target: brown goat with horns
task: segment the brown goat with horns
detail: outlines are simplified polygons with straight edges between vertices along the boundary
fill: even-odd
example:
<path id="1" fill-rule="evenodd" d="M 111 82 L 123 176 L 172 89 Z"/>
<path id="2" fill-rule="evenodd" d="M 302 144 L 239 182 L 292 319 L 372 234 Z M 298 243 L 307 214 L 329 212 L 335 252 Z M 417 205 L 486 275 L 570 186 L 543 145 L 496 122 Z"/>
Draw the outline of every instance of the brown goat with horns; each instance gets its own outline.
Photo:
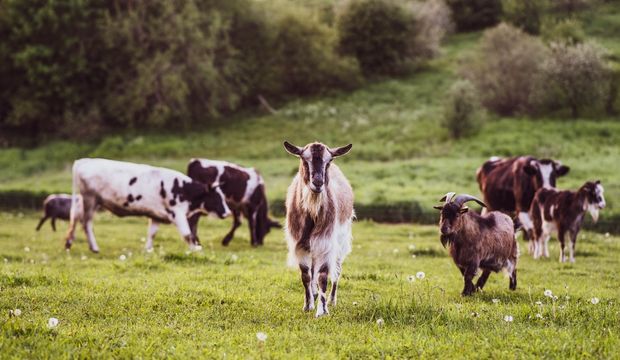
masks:
<path id="1" fill-rule="evenodd" d="M 506 270 L 510 276 L 509 288 L 515 291 L 517 283 L 516 267 L 518 255 L 518 247 L 515 237 L 515 225 L 510 217 L 498 211 L 493 211 L 483 216 L 475 212 L 469 212 L 466 203 L 473 200 L 485 208 L 486 206 L 482 201 L 470 195 L 459 195 L 449 192 L 439 201 L 445 201 L 443 205 L 433 207 L 441 211 L 440 222 L 441 243 L 444 247 L 448 246 L 452 258 L 464 277 L 464 288 L 461 295 L 467 296 L 478 290 L 483 288 L 491 271 L 496 272 Z M 475 286 L 472 281 L 479 268 L 482 269 L 482 274 L 478 279 Z"/>

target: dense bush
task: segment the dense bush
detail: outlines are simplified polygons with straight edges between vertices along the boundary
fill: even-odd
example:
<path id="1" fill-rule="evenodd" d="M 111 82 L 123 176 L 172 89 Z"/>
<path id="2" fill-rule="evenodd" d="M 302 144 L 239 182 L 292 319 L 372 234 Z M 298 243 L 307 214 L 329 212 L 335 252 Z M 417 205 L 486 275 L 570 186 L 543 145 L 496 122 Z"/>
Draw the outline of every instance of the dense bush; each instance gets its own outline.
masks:
<path id="1" fill-rule="evenodd" d="M 456 23 L 457 29 L 459 31 L 468 31 L 477 30 L 496 25 L 500 21 L 502 13 L 502 5 L 501 0 L 447 0 L 447 3 L 452 10 L 454 22 Z"/>
<path id="2" fill-rule="evenodd" d="M 541 26 L 546 7 L 546 0 L 504 0 L 502 1 L 504 19 L 508 22 L 530 34 L 537 35 L 541 32 Z"/>
<path id="3" fill-rule="evenodd" d="M 573 118 L 578 117 L 584 109 L 601 106 L 605 96 L 609 93 L 608 68 L 604 60 L 604 49 L 593 43 L 588 42 L 579 44 L 555 43 L 550 44 L 551 53 L 543 63 L 538 92 L 542 96 L 546 104 L 552 107 L 568 107 Z"/>
<path id="4" fill-rule="evenodd" d="M 406 8 L 395 1 L 389 0 L 362 0 L 360 1 L 350 1 L 339 13 L 338 20 L 339 44 L 342 52 L 356 57 L 364 73 L 368 75 L 373 74 L 393 74 L 402 71 L 411 61 L 411 51 L 413 40 L 415 36 L 415 27 L 414 18 Z"/>
<path id="5" fill-rule="evenodd" d="M 529 112 L 533 110 L 533 105 L 530 100 L 530 94 L 535 84 L 535 80 L 540 72 L 541 65 L 546 57 L 547 50 L 539 39 L 529 35 L 518 29 L 507 24 L 501 24 L 495 28 L 486 31 L 483 36 L 477 52 L 474 59 L 464 64 L 461 68 L 462 75 L 474 84 L 480 95 L 482 104 L 489 109 L 501 115 L 511 115 L 516 113 Z"/>
<path id="6" fill-rule="evenodd" d="M 416 57 L 421 58 L 431 58 L 439 54 L 441 42 L 445 36 L 454 30 L 451 11 L 444 0 L 429 0 L 425 1 L 416 1 L 411 5 L 416 26 L 411 53 Z"/>
<path id="7" fill-rule="evenodd" d="M 545 24 L 542 31 L 544 39 L 548 42 L 560 42 L 572 44 L 580 43 L 586 40 L 586 35 L 581 23 L 577 20 L 573 19 L 563 19 L 556 22 L 550 22 Z"/>
<path id="8" fill-rule="evenodd" d="M 595 0 L 554 0 L 551 2 L 554 10 L 563 12 L 568 13 L 573 13 L 587 8 L 592 5 Z"/>
<path id="9" fill-rule="evenodd" d="M 461 80 L 454 83 L 448 91 L 444 105 L 444 111 L 442 124 L 449 132 L 451 137 L 457 139 L 475 133 L 480 128 L 481 112 L 481 108 L 475 87 L 468 80 Z"/>

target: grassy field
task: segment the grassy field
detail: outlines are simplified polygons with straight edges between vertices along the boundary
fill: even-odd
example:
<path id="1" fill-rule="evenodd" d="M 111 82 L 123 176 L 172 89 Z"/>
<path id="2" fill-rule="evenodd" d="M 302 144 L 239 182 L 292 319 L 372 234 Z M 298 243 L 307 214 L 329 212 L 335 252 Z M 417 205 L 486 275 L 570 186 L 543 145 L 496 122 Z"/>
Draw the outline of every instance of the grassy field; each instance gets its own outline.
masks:
<path id="1" fill-rule="evenodd" d="M 508 291 L 508 279 L 502 274 L 492 275 L 484 292 L 469 298 L 461 298 L 462 280 L 432 226 L 390 225 L 358 221 L 354 226 L 354 250 L 345 263 L 338 304 L 327 318 L 315 319 L 312 314 L 302 312 L 303 293 L 298 271 L 285 268 L 286 252 L 282 232 L 270 233 L 263 248 L 251 249 L 246 228 L 242 227 L 228 249 L 218 244 L 228 227 L 228 221 L 208 220 L 201 224 L 204 252 L 190 254 L 172 226 L 163 227 L 155 242 L 156 252 L 147 255 L 143 250 L 146 221 L 142 219 L 118 219 L 106 214 L 98 214 L 95 227 L 102 254 L 89 253 L 82 233 L 69 253 L 63 249 L 63 225 L 56 234 L 47 225 L 39 234 L 34 231 L 38 214 L 0 213 L 1 221 L 12 225 L 0 227 L 0 310 L 0 351 L 4 357 L 25 358 L 143 357 L 284 358 L 400 358 L 411 357 L 434 358 L 618 358 L 620 303 L 618 264 L 620 245 L 617 237 L 586 232 L 579 236 L 576 264 L 559 264 L 557 242 L 551 242 L 551 258 L 535 262 L 526 252 L 522 241 L 517 292 Z M 46 326 L 50 317 L 58 318 L 60 324 L 51 330 Z M 20 317 L 8 317 L 9 309 L 21 309 Z M 558 297 L 556 301 L 543 295 L 547 288 Z M 268 335 L 263 343 L 256 338 L 259 331 Z M 424 272 L 424 279 L 414 278 L 418 272 Z"/>

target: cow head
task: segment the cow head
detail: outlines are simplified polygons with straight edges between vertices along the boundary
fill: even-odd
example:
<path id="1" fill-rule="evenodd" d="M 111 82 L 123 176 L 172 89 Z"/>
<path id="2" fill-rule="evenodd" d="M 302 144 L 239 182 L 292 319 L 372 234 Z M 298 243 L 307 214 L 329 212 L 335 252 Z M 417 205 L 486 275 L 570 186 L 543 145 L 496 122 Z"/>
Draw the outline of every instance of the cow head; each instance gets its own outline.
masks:
<path id="1" fill-rule="evenodd" d="M 440 211 L 440 219 L 439 223 L 442 245 L 445 247 L 449 242 L 453 235 L 458 231 L 459 227 L 458 223 L 461 215 L 467 213 L 469 209 L 465 204 L 470 201 L 474 201 L 484 207 L 487 207 L 482 201 L 470 195 L 465 194 L 456 196 L 455 192 L 449 192 L 440 199 L 445 204 L 433 207 Z"/>
<path id="2" fill-rule="evenodd" d="M 564 176 L 569 172 L 570 168 L 561 164 L 560 162 L 549 159 L 543 159 L 539 160 L 535 159 L 531 159 L 524 165 L 524 172 L 532 178 L 536 188 L 556 188 L 556 181 L 557 177 Z"/>
<path id="3" fill-rule="evenodd" d="M 330 164 L 334 158 L 347 154 L 352 147 L 352 143 L 342 147 L 332 148 L 317 142 L 309 144 L 302 148 L 285 141 L 284 146 L 288 153 L 301 158 L 300 174 L 305 185 L 309 187 L 311 191 L 318 194 L 322 192 L 327 185 L 329 181 L 328 171 Z"/>
<path id="4" fill-rule="evenodd" d="M 606 204 L 603 193 L 604 193 L 604 189 L 599 179 L 594 182 L 588 181 L 580 188 L 579 192 L 584 194 L 585 198 L 584 205 L 584 210 L 587 210 L 590 214 L 595 222 L 598 220 L 599 210 L 604 208 Z"/>
<path id="5" fill-rule="evenodd" d="M 220 184 L 216 183 L 209 185 L 193 181 L 188 183 L 184 183 L 182 188 L 183 198 L 187 199 L 190 203 L 190 211 L 188 217 L 198 212 L 212 213 L 221 218 L 224 218 L 232 214 L 225 200 L 225 197 L 220 188 Z"/>

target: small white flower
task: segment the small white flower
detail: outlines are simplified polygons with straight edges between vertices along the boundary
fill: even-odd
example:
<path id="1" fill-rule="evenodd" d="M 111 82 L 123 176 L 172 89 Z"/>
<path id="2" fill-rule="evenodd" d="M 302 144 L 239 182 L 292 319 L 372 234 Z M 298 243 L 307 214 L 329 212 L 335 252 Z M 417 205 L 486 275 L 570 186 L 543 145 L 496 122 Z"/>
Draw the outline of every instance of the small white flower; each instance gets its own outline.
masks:
<path id="1" fill-rule="evenodd" d="M 376 320 L 377 325 L 380 326 L 380 327 L 384 325 L 384 320 L 381 318 L 380 318 Z"/>
<path id="2" fill-rule="evenodd" d="M 590 299 L 591 303 L 595 305 L 598 304 L 600 300 L 598 299 L 600 298 L 594 297 L 591 300 Z"/>
<path id="3" fill-rule="evenodd" d="M 30 252 L 30 248 L 26 246 L 25 248 L 24 246 L 24 251 L 26 252 Z"/>
<path id="4" fill-rule="evenodd" d="M 536 301 L 535 304 L 539 306 L 542 306 L 543 305 L 541 301 Z"/>
<path id="5" fill-rule="evenodd" d="M 128 257 L 131 257 L 133 254 L 130 250 L 128 253 Z"/>
<path id="6" fill-rule="evenodd" d="M 125 261 L 127 259 L 126 255 L 123 254 L 119 256 L 119 260 L 121 261 Z"/>
<path id="7" fill-rule="evenodd" d="M 412 254 L 412 258 L 415 259 L 417 257 L 416 254 Z"/>
<path id="8" fill-rule="evenodd" d="M 416 246 L 414 244 L 410 244 L 408 247 L 409 250 L 411 251 L 415 250 Z"/>
<path id="9" fill-rule="evenodd" d="M 494 298 L 493 300 L 492 298 L 492 302 L 495 304 L 498 304 L 500 301 L 500 299 L 498 299 Z"/>
<path id="10" fill-rule="evenodd" d="M 48 320 L 48 322 L 47 327 L 51 329 L 57 327 L 59 323 L 59 320 L 56 318 L 53 317 Z"/>
<path id="11" fill-rule="evenodd" d="M 610 233 L 608 232 L 606 232 L 605 235 L 606 238 L 609 238 L 610 237 Z"/>
<path id="12" fill-rule="evenodd" d="M 357 301 L 353 301 L 352 304 L 353 306 L 357 306 L 358 304 L 358 302 Z"/>
<path id="13" fill-rule="evenodd" d="M 266 333 L 262 332 L 258 332 L 257 334 L 256 332 L 256 336 L 259 342 L 265 342 L 267 340 L 268 336 Z"/>
<path id="14" fill-rule="evenodd" d="M 513 316 L 509 315 L 505 315 L 504 317 L 504 321 L 507 322 L 513 322 Z"/>
<path id="15" fill-rule="evenodd" d="M 17 317 L 21 315 L 22 313 L 22 311 L 20 309 L 16 308 L 13 312 L 13 314 Z"/>
<path id="16" fill-rule="evenodd" d="M 425 278 L 425 273 L 421 271 L 420 271 L 416 273 L 416 278 L 421 280 Z"/>
<path id="17" fill-rule="evenodd" d="M 536 314 L 536 318 L 540 319 L 544 319 L 543 318 L 542 314 L 538 313 Z"/>
<path id="18" fill-rule="evenodd" d="M 146 238 L 145 237 L 141 237 L 140 241 L 144 243 L 146 240 Z"/>
<path id="19" fill-rule="evenodd" d="M 549 297 L 551 298 L 553 295 L 552 291 L 548 289 L 544 291 L 544 296 Z"/>
<path id="20" fill-rule="evenodd" d="M 413 275 L 409 275 L 407 278 L 408 281 L 410 282 L 414 282 L 415 280 L 415 276 Z"/>
<path id="21" fill-rule="evenodd" d="M 558 296 L 552 296 L 553 301 L 557 301 L 558 300 Z"/>
<path id="22" fill-rule="evenodd" d="M 570 300 L 570 296 L 568 295 L 566 295 L 565 298 L 566 300 Z"/>
<path id="23" fill-rule="evenodd" d="M 231 260 L 233 261 L 237 261 L 238 259 L 238 255 L 234 254 L 231 255 Z"/>
<path id="24" fill-rule="evenodd" d="M 10 261 L 6 258 L 4 258 L 4 262 L 7 263 Z"/>
<path id="25" fill-rule="evenodd" d="M 81 258 L 82 262 L 83 261 L 87 260 L 87 256 L 86 255 L 82 255 Z"/>
<path id="26" fill-rule="evenodd" d="M 399 253 L 399 249 L 395 248 L 394 250 L 393 248 L 393 253 L 395 254 Z"/>

